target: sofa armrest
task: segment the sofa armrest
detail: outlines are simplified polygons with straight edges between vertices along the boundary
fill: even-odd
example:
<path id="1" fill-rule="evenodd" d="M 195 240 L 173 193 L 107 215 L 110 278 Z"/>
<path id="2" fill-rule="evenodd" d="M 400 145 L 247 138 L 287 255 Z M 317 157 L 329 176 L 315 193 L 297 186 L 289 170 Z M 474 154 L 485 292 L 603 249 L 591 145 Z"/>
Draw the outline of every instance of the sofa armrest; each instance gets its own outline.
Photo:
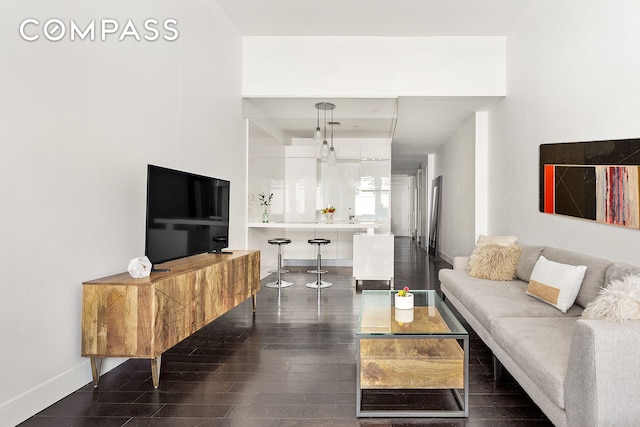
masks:
<path id="1" fill-rule="evenodd" d="M 469 257 L 467 256 L 459 256 L 453 258 L 453 269 L 456 270 L 466 270 L 468 269 Z"/>
<path id="2" fill-rule="evenodd" d="M 578 320 L 573 334 L 565 386 L 565 401 L 567 426 L 628 426 L 637 425 L 640 415 L 640 405 L 637 405 L 637 397 L 640 392 L 640 365 L 638 361 L 640 354 L 640 321 L 629 321 L 621 323 L 601 320 Z"/>

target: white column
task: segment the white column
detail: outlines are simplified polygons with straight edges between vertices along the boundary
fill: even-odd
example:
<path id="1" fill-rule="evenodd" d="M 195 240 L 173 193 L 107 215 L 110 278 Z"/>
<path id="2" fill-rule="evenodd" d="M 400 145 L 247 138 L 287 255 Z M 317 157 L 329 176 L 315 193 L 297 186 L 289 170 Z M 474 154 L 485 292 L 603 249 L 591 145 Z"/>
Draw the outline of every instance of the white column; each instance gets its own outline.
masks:
<path id="1" fill-rule="evenodd" d="M 488 174 L 489 170 L 488 159 L 489 139 L 488 116 L 489 112 L 476 112 L 475 137 L 475 234 L 476 240 L 479 235 L 484 234 L 488 234 L 488 197 L 489 179 Z"/>

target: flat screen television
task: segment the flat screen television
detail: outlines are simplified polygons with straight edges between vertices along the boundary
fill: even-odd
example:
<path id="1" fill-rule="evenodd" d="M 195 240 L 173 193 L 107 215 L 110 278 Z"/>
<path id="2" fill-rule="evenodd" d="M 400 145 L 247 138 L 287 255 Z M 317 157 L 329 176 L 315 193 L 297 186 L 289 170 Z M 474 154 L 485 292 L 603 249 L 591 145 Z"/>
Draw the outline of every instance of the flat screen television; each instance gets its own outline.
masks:
<path id="1" fill-rule="evenodd" d="M 171 260 L 207 252 L 217 253 L 228 247 L 229 225 L 229 199 L 230 181 L 189 173 L 148 164 L 147 179 L 147 196 L 145 253 L 153 265 Z"/>

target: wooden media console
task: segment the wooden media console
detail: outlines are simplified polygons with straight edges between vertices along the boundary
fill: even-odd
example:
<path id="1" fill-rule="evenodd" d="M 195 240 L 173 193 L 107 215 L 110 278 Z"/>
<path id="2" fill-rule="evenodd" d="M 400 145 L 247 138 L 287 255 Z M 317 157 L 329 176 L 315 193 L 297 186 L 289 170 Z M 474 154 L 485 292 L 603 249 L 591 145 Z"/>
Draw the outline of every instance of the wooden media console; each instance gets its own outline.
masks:
<path id="1" fill-rule="evenodd" d="M 159 385 L 161 355 L 167 350 L 252 296 L 254 312 L 256 307 L 256 295 L 260 286 L 260 251 L 234 251 L 229 254 L 201 254 L 164 263 L 160 266 L 171 271 L 163 273 L 155 272 L 143 279 L 133 279 L 127 272 L 83 283 L 81 356 L 90 357 L 94 386 L 98 386 L 102 362 L 104 357 L 121 357 L 150 359 L 154 388 Z"/>

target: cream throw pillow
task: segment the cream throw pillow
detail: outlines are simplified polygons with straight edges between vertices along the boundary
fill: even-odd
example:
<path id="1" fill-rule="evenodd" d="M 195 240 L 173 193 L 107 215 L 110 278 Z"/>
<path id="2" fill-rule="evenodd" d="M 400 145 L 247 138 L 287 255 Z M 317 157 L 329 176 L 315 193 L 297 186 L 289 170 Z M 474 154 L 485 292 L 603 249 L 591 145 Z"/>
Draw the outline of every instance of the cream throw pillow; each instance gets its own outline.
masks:
<path id="1" fill-rule="evenodd" d="M 609 320 L 621 322 L 625 320 L 634 319 L 640 319 L 640 275 L 629 275 L 620 280 L 612 280 L 606 287 L 601 289 L 597 297 L 587 305 L 581 316 L 586 319 L 597 320 Z"/>
<path id="2" fill-rule="evenodd" d="M 555 262 L 547 259 L 541 255 L 533 269 L 526 293 L 557 308 L 564 313 L 572 306 L 577 296 L 586 272 L 586 266 L 574 266 Z"/>
<path id="3" fill-rule="evenodd" d="M 517 239 L 517 236 L 492 236 L 480 235 L 477 240 L 476 247 L 480 246 L 489 245 L 489 244 L 493 245 L 510 246 L 516 243 Z"/>
<path id="4" fill-rule="evenodd" d="M 469 262 L 469 275 L 478 278 L 492 280 L 505 281 L 514 280 L 521 252 L 521 247 L 517 245 L 506 246 L 495 244 L 477 246 L 474 250 Z"/>

